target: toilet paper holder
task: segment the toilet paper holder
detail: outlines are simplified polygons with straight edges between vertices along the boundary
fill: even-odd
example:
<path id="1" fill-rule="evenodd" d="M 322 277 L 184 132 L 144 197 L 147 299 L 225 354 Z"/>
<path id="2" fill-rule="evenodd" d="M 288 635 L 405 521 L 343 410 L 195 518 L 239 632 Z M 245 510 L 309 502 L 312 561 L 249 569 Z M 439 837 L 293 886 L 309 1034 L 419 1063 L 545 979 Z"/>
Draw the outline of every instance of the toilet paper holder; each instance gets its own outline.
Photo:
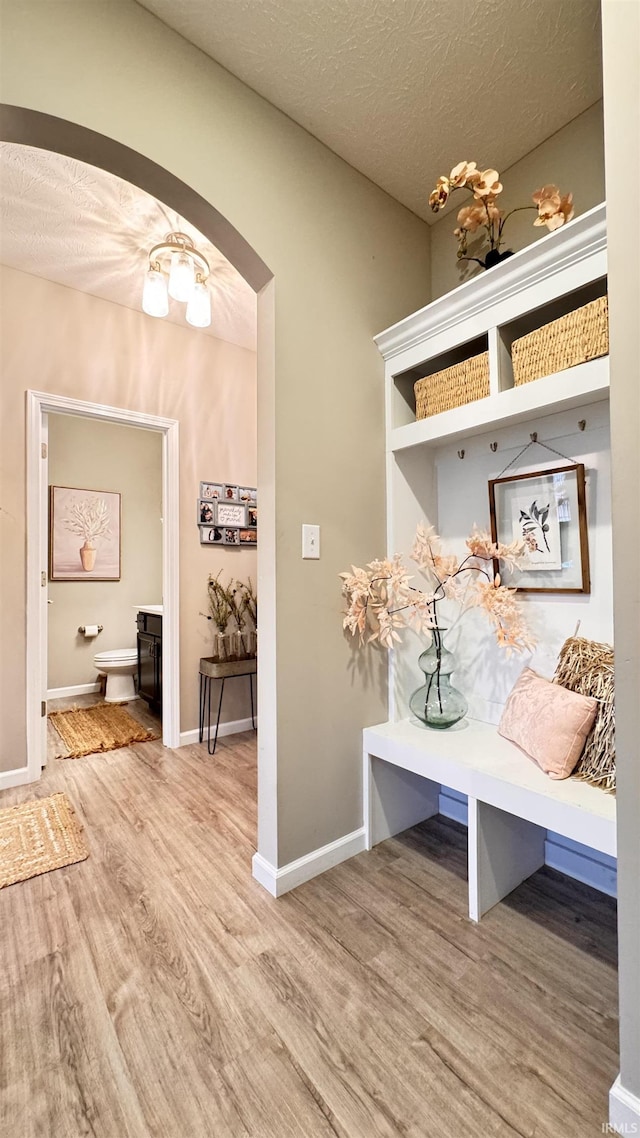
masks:
<path id="1" fill-rule="evenodd" d="M 86 626 L 79 626 L 78 629 L 78 633 L 82 635 L 84 635 L 86 631 Z M 101 633 L 103 631 L 103 627 L 100 623 L 97 626 L 98 633 Z"/>

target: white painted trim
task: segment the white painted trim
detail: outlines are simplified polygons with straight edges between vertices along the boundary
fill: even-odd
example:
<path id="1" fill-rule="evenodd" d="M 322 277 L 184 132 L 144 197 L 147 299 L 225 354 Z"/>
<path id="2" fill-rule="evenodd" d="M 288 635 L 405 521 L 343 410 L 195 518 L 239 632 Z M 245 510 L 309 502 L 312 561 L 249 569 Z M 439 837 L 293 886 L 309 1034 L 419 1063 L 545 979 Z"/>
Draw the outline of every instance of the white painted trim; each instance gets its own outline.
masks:
<path id="1" fill-rule="evenodd" d="M 267 863 L 277 863 L 279 822 L 278 795 L 278 649 L 279 642 L 277 580 L 276 517 L 276 361 L 275 282 L 272 278 L 257 296 L 257 379 L 258 399 L 257 440 L 257 479 L 260 498 L 260 539 L 257 550 L 257 591 L 260 598 L 258 637 L 257 704 L 260 710 L 260 728 L 258 740 L 258 791 L 257 848 Z"/>
<path id="2" fill-rule="evenodd" d="M 163 742 L 166 747 L 177 748 L 180 736 L 179 626 L 179 424 L 177 420 L 43 392 L 28 390 L 27 395 L 27 642 L 26 665 L 27 732 L 27 765 L 25 782 L 38 780 L 46 755 L 46 736 L 40 711 L 40 703 L 46 690 L 46 648 L 47 626 L 39 575 L 48 570 L 46 541 L 43 537 L 42 519 L 47 517 L 48 504 L 41 453 L 43 415 L 50 413 L 73 415 L 160 431 L 163 435 L 163 682 L 166 694 L 163 700 Z"/>
<path id="3" fill-rule="evenodd" d="M 96 693 L 100 691 L 101 686 L 99 682 L 90 683 L 52 689 L 48 689 L 46 695 L 47 701 L 63 698 L 68 698 L 80 695 Z"/>
<path id="4" fill-rule="evenodd" d="M 251 730 L 253 729 L 251 718 L 249 717 L 241 720 L 221 722 L 218 731 L 218 738 Z M 180 737 L 179 746 L 193 745 L 199 743 L 199 729 L 193 729 L 185 732 L 181 732 Z M 258 721 L 256 716 L 255 722 L 257 729 Z M 212 736 L 214 730 L 212 725 Z"/>
<path id="5" fill-rule="evenodd" d="M 108 405 L 104 405 L 50 393 L 28 390 L 29 404 L 33 400 L 36 406 L 40 405 L 40 411 L 84 417 L 88 416 L 109 422 L 117 422 L 154 430 L 168 431 L 177 425 L 177 420 Z"/>
<path id="6" fill-rule="evenodd" d="M 27 784 L 34 781 L 34 778 L 30 777 L 28 767 L 17 768 L 4 772 L 0 772 L 0 793 L 5 790 L 18 786 Z"/>
<path id="7" fill-rule="evenodd" d="M 619 1075 L 610 1090 L 609 1097 L 609 1132 L 621 1135 L 640 1135 L 640 1098 L 622 1086 Z"/>
<path id="8" fill-rule="evenodd" d="M 277 869 L 257 852 L 252 859 L 253 876 L 273 897 L 278 897 L 340 863 L 365 850 L 365 827 L 362 827 Z"/>
<path id="9" fill-rule="evenodd" d="M 179 745 L 180 733 L 180 655 L 179 622 L 180 597 L 179 586 L 179 425 L 177 421 L 168 421 L 173 424 L 163 428 L 162 451 L 163 534 L 162 539 L 163 575 L 162 658 L 163 720 L 163 743 L 166 747 L 175 748 Z"/>
<path id="10" fill-rule="evenodd" d="M 26 424 L 27 430 L 26 474 L 27 538 L 26 682 L 25 686 L 27 759 L 26 770 L 19 768 L 23 775 L 22 782 L 30 782 L 38 780 L 46 760 L 46 717 L 42 717 L 40 704 L 46 690 L 46 616 L 43 610 L 43 589 L 41 583 L 41 571 L 47 572 L 47 552 L 42 539 L 42 516 L 47 507 L 46 498 L 43 504 L 41 443 L 42 445 L 42 411 L 40 402 L 27 392 Z"/>
<path id="11" fill-rule="evenodd" d="M 549 234 L 518 252 L 502 264 L 462 284 L 374 337 L 374 341 L 385 360 L 408 350 L 497 304 L 515 296 L 523 290 L 573 267 L 597 254 L 602 260 L 602 275 L 606 274 L 606 205 L 602 203 L 576 218 L 557 232 Z"/>

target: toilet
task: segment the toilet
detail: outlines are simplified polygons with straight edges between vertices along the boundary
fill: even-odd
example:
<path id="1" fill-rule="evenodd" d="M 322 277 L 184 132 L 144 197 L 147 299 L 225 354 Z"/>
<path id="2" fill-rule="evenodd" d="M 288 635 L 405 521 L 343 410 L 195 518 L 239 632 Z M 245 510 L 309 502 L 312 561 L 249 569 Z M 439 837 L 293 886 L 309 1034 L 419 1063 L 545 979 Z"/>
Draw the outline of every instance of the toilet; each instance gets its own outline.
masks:
<path id="1" fill-rule="evenodd" d="M 134 683 L 134 675 L 137 670 L 137 648 L 132 648 L 105 651 L 96 654 L 94 658 L 94 665 L 98 673 L 106 676 L 105 702 L 111 702 L 115 703 L 128 702 L 138 698 Z"/>

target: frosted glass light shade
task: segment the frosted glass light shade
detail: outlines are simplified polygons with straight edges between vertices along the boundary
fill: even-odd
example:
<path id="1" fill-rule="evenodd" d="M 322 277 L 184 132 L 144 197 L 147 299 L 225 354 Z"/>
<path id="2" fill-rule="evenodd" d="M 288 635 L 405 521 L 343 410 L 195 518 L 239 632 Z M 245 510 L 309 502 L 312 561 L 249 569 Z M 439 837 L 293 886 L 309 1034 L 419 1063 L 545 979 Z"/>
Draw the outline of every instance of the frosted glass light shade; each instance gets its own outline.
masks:
<path id="1" fill-rule="evenodd" d="M 150 268 L 145 276 L 142 303 L 143 312 L 155 317 L 165 317 L 168 313 L 169 308 L 166 278 L 162 272 L 157 269 Z"/>
<path id="2" fill-rule="evenodd" d="M 191 258 L 183 252 L 173 252 L 171 259 L 171 263 L 168 288 L 170 297 L 182 302 L 188 302 L 192 294 L 194 286 L 194 267 Z"/>
<path id="3" fill-rule="evenodd" d="M 210 294 L 206 284 L 201 281 L 197 281 L 194 286 L 191 296 L 188 302 L 185 316 L 188 323 L 192 326 L 198 328 L 203 328 L 208 327 L 211 323 L 211 307 Z"/>

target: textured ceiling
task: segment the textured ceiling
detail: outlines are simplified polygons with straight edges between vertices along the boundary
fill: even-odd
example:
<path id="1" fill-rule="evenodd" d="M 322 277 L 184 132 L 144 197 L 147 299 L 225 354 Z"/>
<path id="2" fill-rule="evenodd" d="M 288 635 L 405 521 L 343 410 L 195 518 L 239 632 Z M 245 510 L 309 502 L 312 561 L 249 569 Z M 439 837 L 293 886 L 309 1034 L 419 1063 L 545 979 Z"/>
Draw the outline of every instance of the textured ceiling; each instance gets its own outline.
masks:
<path id="1" fill-rule="evenodd" d="M 437 177 L 463 158 L 503 171 L 601 97 L 600 0 L 137 0 L 141 4 L 287 114 L 361 172 L 424 219 L 436 220 L 427 207 L 427 197 Z"/>
<path id="2" fill-rule="evenodd" d="M 181 230 L 190 235 L 211 266 L 209 281 L 212 297 L 212 325 L 202 332 L 255 351 L 256 329 L 256 299 L 252 289 L 214 246 L 183 218 L 140 189 L 104 171 L 49 151 L 5 143 L 0 144 L 0 261 L 9 266 L 125 306 L 141 312 L 143 277 L 148 264 L 148 250 L 170 231 Z M 184 319 L 185 306 L 171 300 L 168 319 L 194 332 Z"/>

